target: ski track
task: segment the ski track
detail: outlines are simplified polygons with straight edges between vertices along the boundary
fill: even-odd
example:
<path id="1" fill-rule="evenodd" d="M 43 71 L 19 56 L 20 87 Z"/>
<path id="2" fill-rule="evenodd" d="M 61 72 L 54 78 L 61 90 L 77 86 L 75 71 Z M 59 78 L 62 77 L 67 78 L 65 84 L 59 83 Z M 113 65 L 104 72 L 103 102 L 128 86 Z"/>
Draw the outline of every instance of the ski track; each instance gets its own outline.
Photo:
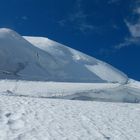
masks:
<path id="1" fill-rule="evenodd" d="M 117 104 L 113 103 L 87 102 L 79 101 L 75 101 L 57 100 L 32 98 L 22 97 L 0 96 L 0 140 L 61 140 L 121 140 L 139 140 L 140 134 L 140 115 L 139 117 L 140 111 L 140 104 L 123 104 L 119 103 Z"/>

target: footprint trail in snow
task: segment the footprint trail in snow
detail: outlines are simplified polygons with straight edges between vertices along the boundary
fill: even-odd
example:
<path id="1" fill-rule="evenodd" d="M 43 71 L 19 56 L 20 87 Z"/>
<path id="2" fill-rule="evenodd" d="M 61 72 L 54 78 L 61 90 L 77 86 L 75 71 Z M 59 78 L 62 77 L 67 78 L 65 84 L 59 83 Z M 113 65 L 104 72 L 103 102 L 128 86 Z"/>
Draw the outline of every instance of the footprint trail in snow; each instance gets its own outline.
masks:
<path id="1" fill-rule="evenodd" d="M 139 140 L 140 134 L 140 121 L 139 123 L 140 118 L 139 113 L 140 115 L 140 104 L 134 104 L 114 103 L 92 102 L 88 101 L 83 103 L 83 101 L 73 101 L 67 100 L 53 99 L 55 100 L 49 99 L 43 99 L 22 97 L 4 96 L 0 96 L 0 140 L 60 140 L 58 139 L 65 140 L 86 140 L 119 140 Z"/>

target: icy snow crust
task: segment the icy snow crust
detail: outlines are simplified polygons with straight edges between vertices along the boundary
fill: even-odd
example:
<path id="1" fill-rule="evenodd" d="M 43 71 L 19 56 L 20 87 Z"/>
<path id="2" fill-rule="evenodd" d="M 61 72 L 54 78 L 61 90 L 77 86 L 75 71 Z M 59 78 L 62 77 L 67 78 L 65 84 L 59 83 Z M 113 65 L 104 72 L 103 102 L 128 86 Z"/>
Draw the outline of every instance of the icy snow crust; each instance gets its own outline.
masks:
<path id="1" fill-rule="evenodd" d="M 9 29 L 0 29 L 0 78 L 3 79 L 7 78 L 8 79 L 16 79 L 27 80 L 34 81 L 32 80 L 47 81 L 72 82 L 94 83 L 115 82 L 122 83 L 126 83 L 128 79 L 127 76 L 118 70 L 107 64 L 92 57 L 86 55 L 80 52 L 75 50 L 53 41 L 46 38 L 38 37 L 22 37 L 17 33 Z M 111 72 L 111 77 L 110 75 Z"/>

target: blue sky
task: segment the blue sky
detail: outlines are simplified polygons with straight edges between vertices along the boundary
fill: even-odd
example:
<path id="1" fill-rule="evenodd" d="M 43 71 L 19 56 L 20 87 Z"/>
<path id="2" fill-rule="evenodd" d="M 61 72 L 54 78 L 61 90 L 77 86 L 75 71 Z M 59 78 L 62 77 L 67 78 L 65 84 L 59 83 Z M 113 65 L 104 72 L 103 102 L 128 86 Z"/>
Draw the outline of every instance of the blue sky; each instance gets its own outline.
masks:
<path id="1" fill-rule="evenodd" d="M 54 40 L 90 55 L 107 62 L 126 73 L 129 77 L 140 81 L 140 15 L 140 0 L 0 0 L 0 27 L 7 27 L 12 29 L 16 31 L 22 35 L 43 36 L 47 37 Z"/>

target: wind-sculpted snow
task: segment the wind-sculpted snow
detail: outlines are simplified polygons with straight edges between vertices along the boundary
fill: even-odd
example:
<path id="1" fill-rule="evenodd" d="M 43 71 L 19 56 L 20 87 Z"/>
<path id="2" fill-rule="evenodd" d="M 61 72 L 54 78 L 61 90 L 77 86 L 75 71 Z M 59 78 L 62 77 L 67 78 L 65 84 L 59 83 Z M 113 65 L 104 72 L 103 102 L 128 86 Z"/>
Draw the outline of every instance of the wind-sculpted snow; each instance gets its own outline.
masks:
<path id="1" fill-rule="evenodd" d="M 2 28 L 4 29 L 0 29 L 0 78 L 3 79 L 7 78 L 8 79 L 15 79 L 35 81 L 37 80 L 42 81 L 47 81 L 68 82 L 72 82 L 95 83 L 100 83 L 111 82 L 126 83 L 128 79 L 126 75 L 109 65 L 92 57 L 86 55 L 80 52 L 63 45 L 50 40 L 46 38 L 38 37 L 22 37 L 17 33 L 9 29 Z"/>

